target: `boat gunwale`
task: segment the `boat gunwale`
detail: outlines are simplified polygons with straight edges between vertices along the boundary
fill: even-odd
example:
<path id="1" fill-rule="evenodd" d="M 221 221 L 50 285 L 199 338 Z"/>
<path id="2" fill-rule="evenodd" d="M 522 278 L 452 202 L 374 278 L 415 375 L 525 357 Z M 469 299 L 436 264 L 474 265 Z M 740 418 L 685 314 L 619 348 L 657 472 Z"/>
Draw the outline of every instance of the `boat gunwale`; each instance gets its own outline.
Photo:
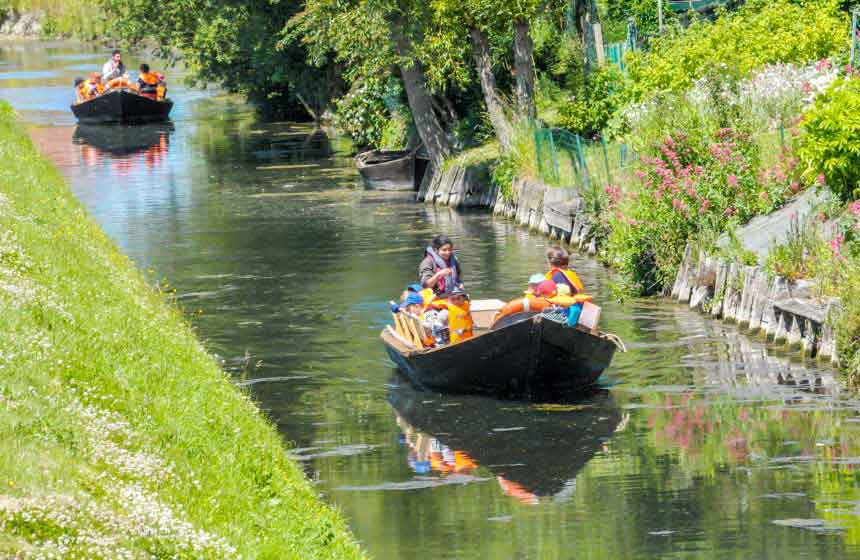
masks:
<path id="1" fill-rule="evenodd" d="M 428 348 L 416 349 L 418 348 L 406 348 L 404 344 L 388 332 L 389 327 L 393 329 L 393 326 L 388 325 L 382 331 L 380 335 L 383 341 L 399 353 L 405 358 L 411 358 L 415 356 L 424 356 L 467 344 L 491 333 L 500 332 L 525 322 L 542 322 L 543 319 L 539 314 L 510 324 L 496 330 L 490 329 L 481 329 L 472 337 L 461 342 Z M 574 328 L 581 333 L 608 342 L 615 344 L 614 340 L 607 333 L 600 331 L 595 333 L 578 324 Z"/>

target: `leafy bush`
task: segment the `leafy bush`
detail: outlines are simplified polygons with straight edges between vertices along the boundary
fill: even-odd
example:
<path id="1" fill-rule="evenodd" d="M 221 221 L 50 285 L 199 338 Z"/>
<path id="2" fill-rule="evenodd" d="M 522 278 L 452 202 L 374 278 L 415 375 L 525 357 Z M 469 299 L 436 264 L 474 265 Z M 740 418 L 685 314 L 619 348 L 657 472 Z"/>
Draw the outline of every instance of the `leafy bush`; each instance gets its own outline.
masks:
<path id="1" fill-rule="evenodd" d="M 373 77 L 355 83 L 348 93 L 336 101 L 335 125 L 340 129 L 350 135 L 355 143 L 359 146 L 380 146 L 384 130 L 391 117 L 389 106 L 394 106 L 393 100 L 398 99 L 401 93 L 401 88 L 398 82 L 392 79 Z"/>
<path id="2" fill-rule="evenodd" d="M 697 21 L 685 30 L 674 31 L 652 41 L 650 51 L 632 53 L 626 58 L 632 96 L 637 99 L 646 99 L 658 92 L 678 92 L 686 90 L 708 69 L 722 65 L 743 74 L 768 63 L 787 62 L 803 63 L 828 57 L 846 48 L 848 39 L 846 17 L 839 12 L 835 2 L 828 0 L 806 3 L 802 5 L 785 0 L 752 0 L 735 13 L 722 15 L 715 22 Z"/>
<path id="3" fill-rule="evenodd" d="M 857 198 L 860 193 L 860 122 L 856 119 L 860 111 L 860 78 L 850 77 L 836 80 L 825 94 L 819 97 L 811 109 L 806 112 L 803 122 L 803 127 L 806 132 L 799 151 L 799 155 L 805 167 L 805 174 L 810 178 L 815 177 L 818 182 L 826 182 L 831 189 L 845 200 Z"/>
<path id="4" fill-rule="evenodd" d="M 593 137 L 599 135 L 618 108 L 620 103 L 620 92 L 622 88 L 622 77 L 615 65 L 606 65 L 589 77 L 586 84 L 577 91 L 576 95 L 568 100 L 561 108 L 560 122 L 562 126 L 575 133 L 585 136 Z"/>

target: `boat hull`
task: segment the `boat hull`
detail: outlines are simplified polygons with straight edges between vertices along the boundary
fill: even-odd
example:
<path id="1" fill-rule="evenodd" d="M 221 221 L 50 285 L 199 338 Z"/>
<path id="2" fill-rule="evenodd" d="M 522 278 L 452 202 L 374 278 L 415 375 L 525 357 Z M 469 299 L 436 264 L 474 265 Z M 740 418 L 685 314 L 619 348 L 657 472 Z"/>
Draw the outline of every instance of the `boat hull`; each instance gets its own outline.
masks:
<path id="1" fill-rule="evenodd" d="M 71 110 L 80 123 L 93 124 L 116 122 L 126 123 L 163 121 L 167 119 L 174 103 L 169 100 L 158 101 L 124 90 L 114 90 L 93 99 L 72 105 Z"/>
<path id="2" fill-rule="evenodd" d="M 457 344 L 428 350 L 410 350 L 389 331 L 383 331 L 382 338 L 390 357 L 404 374 L 419 387 L 447 392 L 505 395 L 510 396 L 550 394 L 555 391 L 571 392 L 592 387 L 611 361 L 616 349 L 615 343 L 602 335 L 594 335 L 577 327 L 572 328 L 537 315 L 524 319 Z"/>
<path id="3" fill-rule="evenodd" d="M 427 166 L 427 160 L 418 156 L 412 151 L 375 151 L 360 153 L 356 158 L 356 165 L 365 187 L 369 189 L 388 191 L 416 191 Z"/>

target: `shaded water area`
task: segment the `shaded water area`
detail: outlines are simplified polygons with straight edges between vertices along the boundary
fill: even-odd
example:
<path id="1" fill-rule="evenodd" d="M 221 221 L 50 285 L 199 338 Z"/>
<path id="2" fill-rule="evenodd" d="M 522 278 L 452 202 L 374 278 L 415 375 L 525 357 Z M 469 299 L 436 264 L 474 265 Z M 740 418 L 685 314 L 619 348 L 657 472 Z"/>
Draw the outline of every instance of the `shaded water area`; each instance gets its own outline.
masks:
<path id="1" fill-rule="evenodd" d="M 318 490 L 344 513 L 362 545 L 376 558 L 769 557 L 839 558 L 860 555 L 860 398 L 840 388 L 832 370 L 782 355 L 735 329 L 661 300 L 612 301 L 607 290 L 612 276 L 594 261 L 576 256 L 572 263 L 603 308 L 602 327 L 624 338 L 630 352 L 617 355 L 595 394 L 574 401 L 528 403 L 417 392 L 397 378 L 377 336 L 389 317 L 386 303 L 414 278 L 422 247 L 433 234 L 444 231 L 456 240 L 469 289 L 474 297 L 511 297 L 523 289 L 526 277 L 540 269 L 547 240 L 488 214 L 418 206 L 407 196 L 361 191 L 347 143 L 304 125 L 262 122 L 235 98 L 183 87 L 175 71 L 167 75 L 175 105 L 172 125 L 102 130 L 76 127 L 68 109 L 72 78 L 102 63 L 105 57 L 71 45 L 0 44 L 0 98 L 9 100 L 32 126 L 33 135 L 104 229 L 152 280 L 168 281 L 207 346 L 270 415 Z"/>

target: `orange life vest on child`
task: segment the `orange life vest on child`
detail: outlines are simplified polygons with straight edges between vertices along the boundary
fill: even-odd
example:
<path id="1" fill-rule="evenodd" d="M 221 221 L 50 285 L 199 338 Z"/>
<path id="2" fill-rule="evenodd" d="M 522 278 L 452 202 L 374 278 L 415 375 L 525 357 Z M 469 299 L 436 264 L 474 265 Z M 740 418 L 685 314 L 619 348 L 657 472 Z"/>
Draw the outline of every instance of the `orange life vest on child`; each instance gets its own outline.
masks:
<path id="1" fill-rule="evenodd" d="M 97 82 L 91 79 L 89 79 L 81 84 L 80 89 L 80 94 L 83 99 L 91 99 L 104 92 L 104 86 L 101 82 Z"/>
<path id="2" fill-rule="evenodd" d="M 584 286 L 574 271 L 569 269 L 564 269 L 556 267 L 552 267 L 545 275 L 545 279 L 551 280 L 553 276 L 556 272 L 561 272 L 575 290 L 579 293 L 585 292 Z"/>
<path id="3" fill-rule="evenodd" d="M 431 302 L 430 307 L 436 309 L 448 309 L 448 319 L 449 339 L 451 344 L 463 341 L 472 337 L 474 325 L 472 316 L 470 310 L 470 305 L 468 299 L 460 306 L 455 305 L 447 299 L 442 299 Z"/>

